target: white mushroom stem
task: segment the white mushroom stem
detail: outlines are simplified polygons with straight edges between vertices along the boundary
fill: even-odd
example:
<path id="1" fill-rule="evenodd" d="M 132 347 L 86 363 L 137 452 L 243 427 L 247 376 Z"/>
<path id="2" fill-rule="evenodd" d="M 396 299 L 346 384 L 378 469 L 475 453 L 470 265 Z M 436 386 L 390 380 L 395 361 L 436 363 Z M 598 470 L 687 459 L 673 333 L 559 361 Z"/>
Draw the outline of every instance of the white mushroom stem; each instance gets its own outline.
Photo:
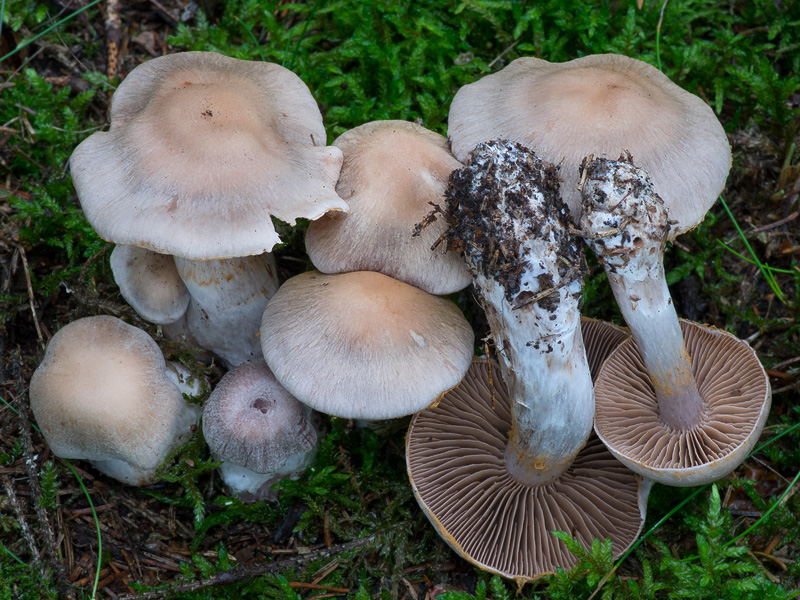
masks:
<path id="1" fill-rule="evenodd" d="M 501 373 L 508 386 L 512 402 L 512 427 L 506 452 L 506 464 L 511 475 L 526 485 L 540 485 L 556 479 L 569 465 L 585 443 L 592 429 L 594 402 L 590 372 L 583 347 L 578 309 L 583 273 L 580 246 L 568 233 L 569 210 L 559 197 L 557 171 L 517 144 L 490 141 L 475 148 L 468 166 L 454 173 L 448 193 L 451 237 L 462 246 L 497 346 Z"/>
<path id="2" fill-rule="evenodd" d="M 667 427 L 680 431 L 688 431 L 698 423 L 702 415 L 703 405 L 692 371 L 690 357 L 685 346 L 678 319 L 667 285 L 663 264 L 663 253 L 670 229 L 667 211 L 663 201 L 655 192 L 645 171 L 634 166 L 629 158 L 625 160 L 612 161 L 605 159 L 591 160 L 584 164 L 582 190 L 584 212 L 580 224 L 588 243 L 605 267 L 614 296 L 640 350 L 655 390 L 661 420 Z"/>
<path id="3" fill-rule="evenodd" d="M 186 314 L 188 331 L 200 347 L 210 350 L 219 356 L 229 368 L 261 357 L 261 347 L 258 335 L 264 310 L 267 302 L 278 288 L 275 260 L 271 253 L 218 260 L 196 261 L 175 257 L 176 267 L 192 298 Z"/>

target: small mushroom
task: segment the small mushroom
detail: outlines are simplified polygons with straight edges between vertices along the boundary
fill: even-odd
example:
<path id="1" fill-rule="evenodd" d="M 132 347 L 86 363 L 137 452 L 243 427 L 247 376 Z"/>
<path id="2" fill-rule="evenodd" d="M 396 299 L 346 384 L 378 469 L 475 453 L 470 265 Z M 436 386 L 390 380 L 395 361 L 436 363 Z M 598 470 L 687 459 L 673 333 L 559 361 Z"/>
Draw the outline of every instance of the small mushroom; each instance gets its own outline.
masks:
<path id="1" fill-rule="evenodd" d="M 203 433 L 215 460 L 221 460 L 220 472 L 225 482 L 237 496 L 246 501 L 273 499 L 276 493 L 270 487 L 278 480 L 287 477 L 296 478 L 312 461 L 318 446 L 317 431 L 312 422 L 312 410 L 296 399 L 278 383 L 265 363 L 245 363 L 225 374 L 206 402 L 203 413 Z"/>
<path id="2" fill-rule="evenodd" d="M 454 303 L 379 273 L 365 271 L 329 275 L 310 271 L 287 280 L 267 305 L 263 318 L 261 333 L 262 349 L 267 363 L 280 383 L 296 398 L 320 412 L 341 417 L 370 420 L 388 419 L 411 414 L 434 403 L 444 392 L 458 384 L 469 366 L 473 351 L 474 334 L 469 324 Z"/>
<path id="3" fill-rule="evenodd" d="M 271 216 L 294 225 L 297 218 L 316 219 L 329 210 L 347 210 L 347 205 L 334 191 L 342 160 L 340 149 L 325 146 L 326 135 L 319 109 L 305 84 L 294 73 L 276 64 L 233 59 L 211 52 L 187 52 L 156 58 L 136 67 L 119 86 L 112 101 L 110 131 L 93 133 L 76 148 L 70 160 L 71 173 L 85 215 L 100 236 L 121 245 L 131 245 L 176 257 L 176 267 L 192 298 L 186 317 L 186 328 L 201 346 L 218 354 L 229 367 L 259 357 L 258 329 L 263 307 L 278 285 L 274 260 L 268 253 L 279 240 Z"/>
<path id="4" fill-rule="evenodd" d="M 87 460 L 103 473 L 130 485 L 144 485 L 154 480 L 156 471 L 172 450 L 188 439 L 200 416 L 200 408 L 186 403 L 176 382 L 183 376 L 168 369 L 158 345 L 145 332 L 109 315 L 77 319 L 59 330 L 50 341 L 44 358 L 32 376 L 30 384 L 31 409 L 52 452 L 62 458 Z"/>
<path id="5" fill-rule="evenodd" d="M 446 138 L 412 122 L 386 120 L 367 123 L 345 132 L 332 143 L 343 151 L 344 160 L 336 191 L 350 206 L 350 213 L 330 213 L 309 224 L 306 236 L 306 245 L 310 260 L 322 273 L 337 273 L 353 271 L 376 271 L 418 287 L 432 294 L 445 295 L 462 289 L 471 283 L 469 272 L 457 252 L 446 252 L 444 246 L 431 250 L 446 227 L 442 219 L 423 227 L 417 227 L 431 211 L 431 205 L 441 205 L 449 174 L 461 165 L 450 153 Z"/>
<path id="6" fill-rule="evenodd" d="M 771 395 L 768 379 L 754 352 L 745 343 L 726 333 L 679 321 L 666 282 L 663 264 L 664 245 L 674 234 L 670 219 L 673 203 L 657 195 L 646 171 L 635 166 L 629 155 L 618 160 L 596 159 L 586 161 L 583 171 L 584 214 L 579 224 L 588 242 L 604 266 L 617 302 L 634 338 L 604 366 L 595 389 L 597 408 L 595 430 L 616 456 L 633 470 L 668 485 L 698 485 L 718 479 L 733 470 L 754 446 L 769 412 Z"/>

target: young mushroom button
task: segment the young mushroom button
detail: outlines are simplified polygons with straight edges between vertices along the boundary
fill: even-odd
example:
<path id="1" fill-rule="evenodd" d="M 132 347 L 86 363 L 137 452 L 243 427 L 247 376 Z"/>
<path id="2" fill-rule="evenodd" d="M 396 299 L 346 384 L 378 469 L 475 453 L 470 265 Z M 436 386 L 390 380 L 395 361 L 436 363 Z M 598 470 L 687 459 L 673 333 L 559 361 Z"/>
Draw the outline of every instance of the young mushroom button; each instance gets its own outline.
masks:
<path id="1" fill-rule="evenodd" d="M 199 421 L 200 409 L 185 402 L 174 375 L 168 368 L 157 345 L 145 332 L 108 315 L 77 319 L 58 331 L 50 341 L 44 359 L 32 376 L 30 387 L 31 409 L 53 453 L 63 458 L 88 460 L 100 471 L 125 483 L 142 486 L 153 481 L 157 469 L 172 450 L 189 438 L 193 426 Z"/>
<path id="2" fill-rule="evenodd" d="M 318 435 L 312 421 L 312 411 L 289 394 L 275 379 L 265 363 L 245 363 L 225 374 L 208 399 L 203 412 L 203 433 L 215 460 L 224 461 L 220 468 L 223 479 L 235 494 L 247 501 L 271 499 L 276 495 L 271 485 L 283 477 L 297 477 L 313 459 L 318 445 Z"/>

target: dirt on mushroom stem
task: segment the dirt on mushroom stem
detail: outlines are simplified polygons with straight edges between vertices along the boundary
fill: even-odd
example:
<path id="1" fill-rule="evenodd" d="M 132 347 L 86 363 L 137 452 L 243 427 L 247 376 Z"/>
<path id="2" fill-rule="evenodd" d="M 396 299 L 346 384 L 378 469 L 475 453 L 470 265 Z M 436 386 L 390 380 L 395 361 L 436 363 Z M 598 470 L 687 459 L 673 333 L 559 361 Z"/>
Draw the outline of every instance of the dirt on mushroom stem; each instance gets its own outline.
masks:
<path id="1" fill-rule="evenodd" d="M 557 168 L 538 159 L 532 152 L 517 143 L 500 140 L 477 145 L 465 167 L 453 173 L 445 196 L 449 204 L 444 212 L 449 225 L 447 240 L 451 247 L 460 248 L 472 272 L 475 290 L 489 322 L 501 371 L 514 399 L 513 422 L 505 459 L 509 470 L 519 482 L 528 485 L 544 484 L 559 476 L 584 444 L 591 429 L 593 406 L 590 377 L 581 338 L 578 308 L 585 268 L 581 242 L 570 233 L 574 229 L 567 206 L 560 200 Z"/>
<path id="2" fill-rule="evenodd" d="M 448 249 L 461 250 L 485 277 L 495 279 L 504 287 L 506 300 L 524 305 L 528 292 L 520 292 L 524 266 L 519 248 L 527 238 L 544 238 L 548 236 L 550 224 L 537 215 L 529 201 L 534 189 L 543 195 L 544 202 L 558 227 L 564 230 L 573 225 L 568 208 L 559 195 L 559 180 L 557 167 L 536 158 L 518 143 L 501 142 L 521 153 L 513 161 L 491 164 L 486 160 L 476 162 L 475 169 L 487 171 L 483 176 L 476 178 L 473 170 L 461 169 L 453 171 L 446 194 L 447 206 L 445 216 L 450 226 L 447 235 Z M 557 263 L 559 279 L 583 277 L 585 273 L 585 264 L 580 246 L 567 236 L 558 236 L 553 249 L 561 258 Z M 506 189 L 504 195 L 508 212 L 508 219 L 500 219 L 498 214 L 492 212 L 489 205 L 498 180 L 514 180 L 518 188 Z M 558 296 L 550 295 L 538 301 L 540 305 L 553 312 L 558 304 Z M 552 284 L 552 275 L 550 281 L 544 279 L 539 282 L 543 289 Z M 524 224 L 524 229 L 520 230 L 518 224 Z"/>
<path id="3" fill-rule="evenodd" d="M 669 427 L 678 431 L 688 431 L 700 423 L 704 404 L 699 392 L 673 304 L 667 287 L 663 264 L 663 254 L 674 222 L 669 220 L 667 204 L 656 192 L 647 173 L 634 165 L 631 155 L 625 152 L 617 161 L 588 157 L 582 163 L 581 189 L 584 211 L 580 221 L 582 233 L 605 268 L 616 300 L 637 344 L 640 348 L 657 396 L 661 420 Z"/>

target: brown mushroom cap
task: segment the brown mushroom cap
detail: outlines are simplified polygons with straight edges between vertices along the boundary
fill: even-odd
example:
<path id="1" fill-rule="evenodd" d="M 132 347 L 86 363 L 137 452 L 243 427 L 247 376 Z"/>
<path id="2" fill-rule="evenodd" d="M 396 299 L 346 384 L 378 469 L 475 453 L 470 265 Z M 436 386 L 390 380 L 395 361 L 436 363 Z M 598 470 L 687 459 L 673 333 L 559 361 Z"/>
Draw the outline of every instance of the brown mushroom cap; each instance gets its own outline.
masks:
<path id="1" fill-rule="evenodd" d="M 682 89 L 649 64 L 625 56 L 606 54 L 588 56 L 558 64 L 531 57 L 518 58 L 500 71 L 461 88 L 453 100 L 449 115 L 449 135 L 455 156 L 462 162 L 478 143 L 499 138 L 516 141 L 533 150 L 544 160 L 561 165 L 562 194 L 574 217 L 580 215 L 579 166 L 585 155 L 615 159 L 622 151 L 629 151 L 638 165 L 649 173 L 657 191 L 668 204 L 671 219 L 678 221 L 671 234 L 678 235 L 700 222 L 723 188 L 731 162 L 729 145 L 724 130 L 710 108 L 699 98 Z"/>
<path id="2" fill-rule="evenodd" d="M 304 83 L 290 71 L 276 64 L 239 60 L 208 52 L 187 52 L 156 58 L 137 67 L 128 75 L 113 96 L 110 131 L 94 133 L 77 147 L 70 160 L 74 183 L 87 218 L 102 238 L 121 244 L 142 246 L 157 252 L 198 259 L 251 255 L 269 251 L 279 240 L 269 216 L 294 224 L 299 217 L 316 219 L 329 210 L 347 210 L 347 205 L 334 193 L 341 162 L 341 151 L 325 145 L 326 135 L 317 105 Z"/>
<path id="3" fill-rule="evenodd" d="M 700 395 L 704 403 L 700 423 L 688 431 L 678 432 L 666 428 L 660 419 L 654 389 L 635 342 L 631 339 L 620 346 L 606 361 L 595 385 L 596 410 L 595 431 L 620 461 L 636 472 L 661 483 L 676 486 L 694 486 L 717 480 L 733 470 L 744 460 L 757 441 L 769 411 L 771 399 L 771 391 L 767 376 L 755 353 L 745 342 L 726 332 L 682 320 L 681 327 Z"/>
<path id="4" fill-rule="evenodd" d="M 110 316 L 95 316 L 76 320 L 59 330 L 50 341 L 44 359 L 31 378 L 30 389 L 31 408 L 50 447 L 58 457 L 96 461 L 121 460 L 138 469 L 149 470 L 157 468 L 173 445 L 185 405 L 178 387 L 167 376 L 163 355 L 153 339 L 143 331 Z"/>
<path id="5" fill-rule="evenodd" d="M 318 411 L 337 416 L 373 420 L 393 418 L 412 413 L 430 405 L 444 392 L 457 384 L 466 372 L 472 356 L 474 335 L 470 326 L 455 304 L 379 273 L 359 272 L 332 275 L 310 272 L 288 279 L 268 303 L 262 320 L 261 341 L 265 359 L 278 380 L 295 397 Z"/>
<path id="6" fill-rule="evenodd" d="M 156 324 L 168 324 L 176 322 L 185 314 L 190 302 L 190 295 L 177 270 L 173 256 L 158 253 L 134 246 L 116 246 L 110 256 L 110 265 L 116 282 L 124 298 L 143 319 Z"/>
<path id="7" fill-rule="evenodd" d="M 279 471 L 293 456 L 306 454 L 314 449 L 317 443 L 317 434 L 310 421 L 310 409 L 295 398 L 278 383 L 266 364 L 260 362 L 241 365 L 225 374 L 209 397 L 203 411 L 203 432 L 210 449 L 218 460 L 228 461 L 258 473 L 273 473 Z"/>
<path id="8" fill-rule="evenodd" d="M 306 236 L 306 246 L 311 261 L 321 272 L 377 271 L 420 288 L 432 294 L 449 294 L 470 285 L 471 278 L 465 262 L 456 252 L 444 252 L 446 243 L 433 252 L 431 248 L 447 228 L 444 218 L 435 221 L 414 235 L 416 225 L 423 222 L 432 209 L 431 204 L 441 205 L 450 173 L 461 166 L 449 151 L 447 139 L 414 123 L 394 120 L 369 122 L 344 133 L 332 143 L 343 151 L 344 161 L 336 190 L 350 207 L 350 214 L 329 214 L 310 224 Z"/>
<path id="9" fill-rule="evenodd" d="M 506 466 L 506 449 L 511 419 L 509 396 L 496 368 L 490 371 L 487 360 L 475 360 L 459 386 L 445 395 L 437 406 L 420 412 L 412 420 L 407 439 L 407 462 L 410 479 L 419 504 L 440 534 L 456 552 L 481 568 L 524 583 L 572 565 L 578 560 L 551 532 L 558 530 L 567 532 L 588 548 L 594 538 L 612 539 L 614 556 L 618 556 L 635 541 L 643 524 L 649 484 L 619 463 L 594 435 L 559 479 L 545 485 L 527 486 L 513 479 Z M 587 324 L 586 349 L 591 363 L 601 362 L 612 342 L 606 342 L 602 334 L 605 324 L 595 321 Z M 615 339 L 620 331 L 612 326 L 611 339 Z"/>

